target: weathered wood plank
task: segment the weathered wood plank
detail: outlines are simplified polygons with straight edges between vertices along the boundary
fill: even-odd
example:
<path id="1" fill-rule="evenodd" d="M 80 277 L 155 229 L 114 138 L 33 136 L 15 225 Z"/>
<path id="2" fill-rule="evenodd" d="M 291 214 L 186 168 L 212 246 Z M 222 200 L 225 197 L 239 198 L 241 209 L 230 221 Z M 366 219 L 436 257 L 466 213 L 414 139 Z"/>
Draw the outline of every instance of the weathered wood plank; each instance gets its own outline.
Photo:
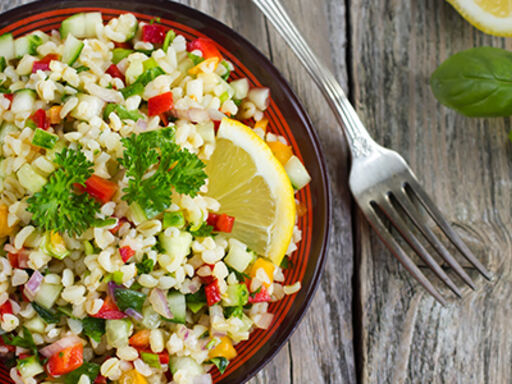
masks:
<path id="1" fill-rule="evenodd" d="M 252 380 L 253 384 L 276 383 L 282 384 L 293 383 L 355 383 L 351 306 L 352 302 L 353 249 L 352 242 L 352 224 L 350 218 L 350 200 L 346 184 L 346 170 L 347 154 L 344 139 L 321 95 L 291 52 L 250 1 L 207 0 L 184 0 L 178 1 L 198 9 L 228 24 L 251 41 L 265 54 L 270 57 L 289 81 L 308 111 L 319 133 L 329 164 L 334 204 L 333 236 L 325 274 L 315 298 L 302 323 L 290 341 L 265 369 Z M 345 12 L 344 3 L 336 0 L 323 0 L 315 3 L 315 7 L 306 1 L 285 0 L 285 4 L 291 15 L 315 50 L 335 71 L 343 85 L 347 85 L 345 41 Z M 4 10 L 29 1 L 21 0 L 0 0 L 0 10 Z"/>
<path id="2" fill-rule="evenodd" d="M 464 300 L 452 299 L 446 308 L 442 308 L 415 283 L 384 248 L 360 217 L 357 223 L 361 245 L 357 265 L 360 294 L 359 309 L 362 314 L 362 382 L 369 383 L 507 383 L 512 382 L 512 374 L 509 363 L 512 358 L 509 299 L 511 292 L 511 237 L 508 228 L 511 222 L 510 193 L 512 166 L 510 159 L 511 146 L 506 137 L 510 126 L 509 119 L 467 119 L 440 106 L 432 96 L 428 83 L 429 76 L 441 61 L 456 51 L 480 45 L 491 45 L 510 48 L 510 41 L 484 35 L 470 26 L 444 1 L 436 0 L 413 2 L 402 0 L 382 2 L 353 0 L 351 6 L 351 33 L 354 98 L 361 117 L 378 142 L 397 150 L 408 160 L 427 190 L 481 259 L 495 275 L 493 283 L 487 283 L 472 270 L 478 286 L 476 293 L 464 288 Z"/>

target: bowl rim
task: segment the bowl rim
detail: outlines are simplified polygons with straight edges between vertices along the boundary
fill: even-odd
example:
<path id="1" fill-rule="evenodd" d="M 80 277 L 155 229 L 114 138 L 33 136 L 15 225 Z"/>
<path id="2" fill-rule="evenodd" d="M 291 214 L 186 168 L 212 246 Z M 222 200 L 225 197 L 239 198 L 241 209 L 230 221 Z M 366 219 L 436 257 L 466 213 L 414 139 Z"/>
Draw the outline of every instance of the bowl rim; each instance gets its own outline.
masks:
<path id="1" fill-rule="evenodd" d="M 253 54 L 277 82 L 280 86 L 300 119 L 314 150 L 314 154 L 317 159 L 320 177 L 320 182 L 323 192 L 324 203 L 322 207 L 315 207 L 324 211 L 324 221 L 320 223 L 324 227 L 321 247 L 319 249 L 317 262 L 300 311 L 294 318 L 291 327 L 286 327 L 287 334 L 280 342 L 278 346 L 265 354 L 259 363 L 254 364 L 253 368 L 244 372 L 241 384 L 245 383 L 252 378 L 270 362 L 287 343 L 298 328 L 310 306 L 317 290 L 323 273 L 330 246 L 330 239 L 332 235 L 332 198 L 331 181 L 328 171 L 328 166 L 316 131 L 307 112 L 289 83 L 268 57 L 261 52 L 256 46 L 238 32 L 221 21 L 193 7 L 178 3 L 172 0 L 144 0 L 148 5 L 161 8 L 173 8 L 168 11 L 182 12 L 186 15 L 195 17 L 201 22 L 225 34 L 230 35 Z M 141 0 L 117 0 L 105 2 L 98 0 L 61 0 L 55 1 L 38 0 L 8 9 L 0 14 L 0 30 L 20 19 L 20 15 L 29 16 L 55 9 L 82 8 L 93 7 L 131 11 L 122 6 L 128 7 L 141 4 Z M 225 382 L 223 378 L 219 383 Z"/>

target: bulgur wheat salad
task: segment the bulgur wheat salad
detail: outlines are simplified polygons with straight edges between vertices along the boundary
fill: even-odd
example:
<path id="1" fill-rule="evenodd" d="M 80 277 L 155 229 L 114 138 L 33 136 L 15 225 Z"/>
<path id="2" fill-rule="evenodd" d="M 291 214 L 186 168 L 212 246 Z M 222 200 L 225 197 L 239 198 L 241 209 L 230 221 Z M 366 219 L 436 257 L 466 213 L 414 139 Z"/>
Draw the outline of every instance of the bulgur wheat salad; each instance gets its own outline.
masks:
<path id="1" fill-rule="evenodd" d="M 150 23 L 139 22 L 134 15 L 126 13 L 103 24 L 101 12 L 75 14 L 62 22 L 60 30 L 47 34 L 39 30 L 15 39 L 11 34 L 0 35 L 0 239 L 3 245 L 0 260 L 0 351 L 15 383 L 36 383 L 211 384 L 210 369 L 224 370 L 237 355 L 236 344 L 249 338 L 252 329 L 269 329 L 273 318 L 268 305 L 300 290 L 300 281 L 286 286 L 283 271 L 302 236 L 295 219 L 306 210 L 293 194 L 311 181 L 309 175 L 284 138 L 268 132 L 264 112 L 270 102 L 269 88 L 251 88 L 246 78 L 232 79 L 233 65 L 223 57 L 212 40 L 202 37 L 190 41 L 154 20 Z"/>

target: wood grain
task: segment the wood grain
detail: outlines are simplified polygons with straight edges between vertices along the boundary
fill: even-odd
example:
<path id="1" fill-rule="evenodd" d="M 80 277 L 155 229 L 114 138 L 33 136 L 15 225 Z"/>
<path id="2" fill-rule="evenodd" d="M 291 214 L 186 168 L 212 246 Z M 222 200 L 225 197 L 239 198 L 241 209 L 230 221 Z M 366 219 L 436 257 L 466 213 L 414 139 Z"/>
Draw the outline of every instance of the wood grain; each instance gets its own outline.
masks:
<path id="1" fill-rule="evenodd" d="M 463 301 L 452 299 L 447 307 L 441 307 L 410 278 L 369 230 L 365 222 L 359 216 L 357 223 L 361 247 L 357 264 L 359 297 L 358 302 L 362 333 L 362 383 L 512 383 L 510 364 L 512 356 L 511 308 L 508 300 L 512 292 L 510 263 L 511 247 L 510 225 L 511 147 L 506 135 L 511 125 L 509 119 L 467 119 L 440 106 L 432 96 L 428 83 L 429 76 L 441 61 L 462 49 L 483 45 L 511 48 L 510 41 L 485 35 L 472 28 L 442 0 L 428 0 L 417 2 L 352 0 L 350 10 L 351 28 L 353 96 L 361 117 L 377 141 L 402 153 L 443 212 L 495 276 L 491 284 L 471 271 L 478 287 L 475 293 L 465 289 Z"/>
<path id="2" fill-rule="evenodd" d="M 179 2 L 193 7 L 214 17 L 230 26 L 247 38 L 272 60 L 277 67 L 289 81 L 309 113 L 325 149 L 332 184 L 333 208 L 333 232 L 324 277 L 310 308 L 288 344 L 280 352 L 250 383 L 265 384 L 310 383 L 318 384 L 356 383 L 353 346 L 352 313 L 353 246 L 352 241 L 351 202 L 347 186 L 347 149 L 342 134 L 322 96 L 294 56 L 281 39 L 249 0 L 234 1 L 224 0 L 209 1 L 205 0 L 184 0 Z M 346 17 L 344 3 L 338 0 L 318 0 L 312 8 L 310 1 L 285 0 L 284 3 L 291 16 L 315 50 L 334 71 L 343 85 L 347 85 L 346 60 Z M 5 10 L 30 1 L 18 0 L 0 0 L 0 9 Z"/>

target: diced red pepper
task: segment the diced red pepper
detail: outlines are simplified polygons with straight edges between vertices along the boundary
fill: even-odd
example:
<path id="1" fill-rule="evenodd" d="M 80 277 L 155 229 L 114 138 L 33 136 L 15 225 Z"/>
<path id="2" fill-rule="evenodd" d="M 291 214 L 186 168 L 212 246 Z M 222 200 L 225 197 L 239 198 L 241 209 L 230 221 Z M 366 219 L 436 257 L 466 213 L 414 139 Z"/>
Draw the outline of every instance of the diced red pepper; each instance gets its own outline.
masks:
<path id="1" fill-rule="evenodd" d="M 60 376 L 68 373 L 80 367 L 83 363 L 83 344 L 80 342 L 73 346 L 66 348 L 61 351 L 56 353 L 50 357 L 47 363 L 46 368 L 48 373 L 52 376 Z"/>
<path id="2" fill-rule="evenodd" d="M 194 50 L 200 50 L 204 59 L 208 59 L 214 57 L 218 57 L 219 61 L 223 59 L 222 55 L 216 46 L 214 41 L 208 38 L 204 37 L 200 37 L 193 40 L 187 44 L 187 49 L 190 53 Z"/>
<path id="3" fill-rule="evenodd" d="M 159 115 L 172 109 L 173 107 L 173 96 L 172 92 L 167 92 L 153 97 L 148 100 L 148 116 L 154 116 Z"/>
<path id="4" fill-rule="evenodd" d="M 21 353 L 17 358 L 20 360 L 22 360 L 31 356 L 33 356 L 29 353 Z"/>
<path id="5" fill-rule="evenodd" d="M 131 344 L 129 345 L 132 345 L 138 351 L 140 356 L 143 353 L 147 353 L 154 354 L 158 355 L 160 363 L 166 365 L 168 364 L 170 359 L 169 354 L 167 351 L 165 351 L 158 353 L 153 352 L 150 348 L 144 347 L 138 347 Z"/>
<path id="6" fill-rule="evenodd" d="M 205 287 L 205 293 L 208 306 L 212 306 L 217 303 L 221 300 L 221 293 L 217 278 L 214 281 L 209 284 Z"/>
<path id="7" fill-rule="evenodd" d="M 250 294 L 248 299 L 249 303 L 253 304 L 254 303 L 268 302 L 272 299 L 268 292 L 266 287 L 265 286 L 261 286 L 259 292 Z"/>
<path id="8" fill-rule="evenodd" d="M 34 112 L 34 113 L 31 117 L 31 118 L 34 122 L 38 128 L 40 128 L 44 130 L 46 130 L 50 127 L 50 123 L 48 117 L 47 119 L 46 111 L 43 109 L 39 109 Z"/>
<path id="9" fill-rule="evenodd" d="M 5 99 L 6 98 L 12 103 L 14 96 L 14 94 L 4 94 Z"/>
<path id="10" fill-rule="evenodd" d="M 9 299 L 7 301 L 0 306 L 0 315 L 2 318 L 3 320 L 3 315 L 8 314 L 13 314 L 13 312 L 12 305 Z"/>
<path id="11" fill-rule="evenodd" d="M 112 200 L 112 198 L 116 192 L 118 187 L 116 183 L 105 179 L 99 176 L 93 174 L 85 182 L 86 186 L 85 191 L 94 198 L 104 204 Z M 83 187 L 79 188 L 83 190 Z"/>
<path id="12" fill-rule="evenodd" d="M 23 249 L 22 249 L 17 253 L 8 253 L 8 259 L 10 263 L 13 268 L 19 268 L 23 269 L 28 268 L 28 264 L 29 256 L 27 252 Z"/>
<path id="13" fill-rule="evenodd" d="M 216 213 L 209 212 L 207 220 L 207 225 L 211 226 L 215 228 L 218 220 L 219 215 L 215 214 Z"/>
<path id="14" fill-rule="evenodd" d="M 217 133 L 221 122 L 221 120 L 213 120 L 214 126 L 214 130 L 215 134 Z"/>
<path id="15" fill-rule="evenodd" d="M 32 70 L 32 74 L 37 72 L 37 70 L 41 70 L 45 71 L 50 70 L 50 69 L 49 65 L 52 60 L 58 60 L 59 56 L 55 54 L 49 54 L 45 56 L 40 60 L 34 62 Z"/>
<path id="16" fill-rule="evenodd" d="M 95 378 L 94 383 L 95 384 L 107 384 L 107 380 L 104 376 L 100 375 L 99 375 Z"/>
<path id="17" fill-rule="evenodd" d="M 120 247 L 119 250 L 122 260 L 126 263 L 129 259 L 135 255 L 135 251 L 129 246 L 122 246 L 124 247 Z"/>
<path id="18" fill-rule="evenodd" d="M 165 352 L 158 353 L 159 359 L 161 364 L 165 365 L 169 364 L 170 358 L 168 352 L 163 351 Z"/>
<path id="19" fill-rule="evenodd" d="M 113 300 L 109 295 L 104 299 L 104 303 L 98 312 L 91 317 L 106 319 L 122 319 L 128 316 L 122 312 L 121 312 Z"/>
<path id="20" fill-rule="evenodd" d="M 234 224 L 235 218 L 235 217 L 225 214 L 221 214 L 218 218 L 216 224 L 215 229 L 220 232 L 224 232 L 229 233 L 231 232 Z"/>
<path id="21" fill-rule="evenodd" d="M 161 44 L 164 42 L 166 34 L 168 30 L 167 28 L 160 24 L 145 24 L 142 29 L 142 40 L 145 42 L 149 42 L 155 44 Z"/>
<path id="22" fill-rule="evenodd" d="M 117 225 L 109 230 L 112 234 L 116 234 L 124 223 L 128 222 L 129 221 L 124 218 L 120 218 L 122 219 L 118 219 L 118 221 Z"/>
<path id="23" fill-rule="evenodd" d="M 108 74 L 114 78 L 118 78 L 125 82 L 125 77 L 124 75 L 115 64 L 112 64 L 107 68 L 106 73 Z"/>

